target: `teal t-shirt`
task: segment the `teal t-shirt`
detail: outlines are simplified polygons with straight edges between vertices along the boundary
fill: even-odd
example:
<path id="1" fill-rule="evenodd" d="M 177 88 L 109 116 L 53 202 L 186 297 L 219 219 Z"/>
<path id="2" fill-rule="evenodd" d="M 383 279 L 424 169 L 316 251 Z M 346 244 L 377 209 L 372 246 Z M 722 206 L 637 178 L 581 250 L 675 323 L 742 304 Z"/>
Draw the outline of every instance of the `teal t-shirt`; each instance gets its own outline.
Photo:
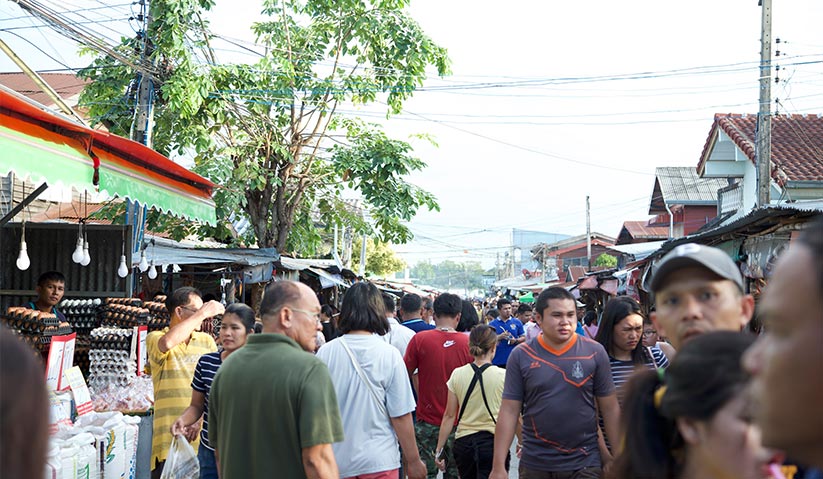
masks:
<path id="1" fill-rule="evenodd" d="M 343 429 L 335 391 L 326 365 L 313 355 L 303 351 L 295 341 L 281 334 L 256 334 L 249 337 L 247 344 L 228 357 L 216 374 L 211 390 L 209 409 L 209 437 L 211 445 L 216 448 L 219 458 L 221 478 L 267 478 L 301 479 L 306 477 L 302 461 L 302 449 L 322 444 L 330 444 L 343 441 Z"/>

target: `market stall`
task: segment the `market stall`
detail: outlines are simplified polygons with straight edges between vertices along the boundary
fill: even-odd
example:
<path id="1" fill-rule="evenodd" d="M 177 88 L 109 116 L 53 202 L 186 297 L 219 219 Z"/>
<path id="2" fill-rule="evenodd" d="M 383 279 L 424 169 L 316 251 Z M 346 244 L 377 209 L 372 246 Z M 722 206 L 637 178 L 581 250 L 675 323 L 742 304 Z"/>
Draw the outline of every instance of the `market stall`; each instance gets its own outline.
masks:
<path id="1" fill-rule="evenodd" d="M 105 132 L 92 130 L 0 86 L 0 177 L 12 173 L 30 185 L 25 198 L 0 219 L 0 320 L 31 344 L 32 353 L 45 356 L 44 374 L 51 393 L 51 423 L 53 428 L 48 461 L 48 477 L 147 477 L 149 462 L 146 450 L 151 444 L 151 408 L 154 400 L 150 381 L 142 372 L 146 360 L 145 335 L 168 324 L 163 298 L 132 299 L 133 260 L 136 229 L 129 225 L 91 225 L 82 216 L 78 225 L 27 222 L 26 207 L 48 189 L 98 200 L 126 199 L 184 219 L 215 224 L 216 218 L 211 194 L 215 185 L 143 145 Z M 61 271 L 66 279 L 64 300 L 51 312 L 40 311 L 30 304 L 38 274 L 47 271 Z M 22 216 L 22 222 L 13 223 L 11 219 Z"/>

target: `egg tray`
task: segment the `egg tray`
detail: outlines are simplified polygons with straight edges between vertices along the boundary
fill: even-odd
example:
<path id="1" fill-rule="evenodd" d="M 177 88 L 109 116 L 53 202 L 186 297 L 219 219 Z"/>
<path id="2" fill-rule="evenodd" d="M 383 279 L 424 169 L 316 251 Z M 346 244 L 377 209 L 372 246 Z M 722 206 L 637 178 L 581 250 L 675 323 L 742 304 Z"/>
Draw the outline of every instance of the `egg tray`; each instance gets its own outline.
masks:
<path id="1" fill-rule="evenodd" d="M 23 333 L 34 334 L 56 334 L 58 328 L 60 324 L 56 316 L 52 313 L 46 313 L 22 307 L 9 307 L 4 314 L 0 315 L 0 319 L 11 328 Z"/>
<path id="2" fill-rule="evenodd" d="M 155 317 L 158 317 L 168 319 L 170 316 L 165 304 L 166 303 L 160 302 L 146 302 L 143 307 L 149 310 L 150 314 Z"/>
<path id="3" fill-rule="evenodd" d="M 67 320 L 74 330 L 80 335 L 88 335 L 92 329 L 99 327 L 98 311 L 103 301 L 99 298 L 94 299 L 65 299 L 60 304 L 60 311 L 65 315 Z"/>
<path id="4" fill-rule="evenodd" d="M 138 298 L 105 298 L 103 301 L 105 305 L 119 305 L 139 308 L 143 306 L 142 300 Z"/>
<path id="5" fill-rule="evenodd" d="M 151 317 L 150 311 L 146 308 L 116 304 L 108 304 L 98 309 L 98 319 L 101 326 L 128 327 L 147 325 Z"/>
<path id="6" fill-rule="evenodd" d="M 150 318 L 148 324 L 147 324 L 149 332 L 154 331 L 162 330 L 170 325 L 170 320 L 166 318 L 161 318 L 153 317 L 155 318 Z"/>

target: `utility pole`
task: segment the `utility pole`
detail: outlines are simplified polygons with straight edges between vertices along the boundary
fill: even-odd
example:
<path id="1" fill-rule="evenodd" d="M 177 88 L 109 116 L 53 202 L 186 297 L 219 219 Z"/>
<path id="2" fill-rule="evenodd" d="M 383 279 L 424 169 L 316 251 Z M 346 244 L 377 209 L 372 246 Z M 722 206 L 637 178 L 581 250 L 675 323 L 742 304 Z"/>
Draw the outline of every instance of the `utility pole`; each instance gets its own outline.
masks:
<path id="1" fill-rule="evenodd" d="M 757 186 L 757 207 L 767 206 L 770 202 L 771 170 L 771 117 L 770 113 L 771 101 L 771 30 L 772 0 L 759 0 L 759 4 L 762 8 L 761 27 L 761 49 L 759 110 L 757 119 L 756 146 Z"/>
<path id="2" fill-rule="evenodd" d="M 590 216 L 590 198 L 588 194 L 586 197 L 586 224 L 587 246 L 587 252 L 588 270 L 591 270 L 592 266 L 591 239 Z"/>
<path id="3" fill-rule="evenodd" d="M 150 17 L 147 2 L 150 0 L 139 0 L 139 12 L 137 20 L 142 23 L 141 29 L 138 33 L 138 37 L 142 42 L 141 58 L 137 72 L 137 88 L 135 110 L 130 133 L 131 139 L 152 149 L 153 109 L 154 87 L 151 75 L 146 67 L 147 64 L 151 64 L 151 43 L 148 36 Z M 126 203 L 126 215 L 125 224 L 132 225 L 133 253 L 138 253 L 143 245 L 147 213 L 147 205 L 128 199 Z M 136 288 L 137 284 L 133 280 L 134 275 L 130 275 L 128 280 L 132 282 L 132 288 Z"/>
<path id="4" fill-rule="evenodd" d="M 137 71 L 137 89 L 135 111 L 131 129 L 131 139 L 152 148 L 153 107 L 154 93 L 154 84 L 151 76 L 144 68 Z M 142 41 L 141 66 L 151 61 L 152 47 L 148 34 L 151 20 L 147 4 L 148 0 L 139 0 L 140 12 L 137 19 L 142 22 L 142 29 L 138 34 Z"/>

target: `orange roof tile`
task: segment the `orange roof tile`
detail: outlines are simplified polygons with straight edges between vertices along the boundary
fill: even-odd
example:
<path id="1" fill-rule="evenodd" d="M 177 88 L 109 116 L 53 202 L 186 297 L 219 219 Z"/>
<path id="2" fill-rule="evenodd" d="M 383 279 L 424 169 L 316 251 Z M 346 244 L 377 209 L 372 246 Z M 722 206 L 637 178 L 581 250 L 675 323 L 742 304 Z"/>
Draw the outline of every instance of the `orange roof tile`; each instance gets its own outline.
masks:
<path id="1" fill-rule="evenodd" d="M 823 181 L 823 116 L 815 115 L 796 115 L 776 115 L 772 117 L 771 157 L 774 168 L 771 176 L 778 181 L 781 175 L 776 169 L 785 174 L 789 181 Z M 715 140 L 718 129 L 722 130 L 753 163 L 755 159 L 755 133 L 757 121 L 757 115 L 730 114 L 715 114 L 714 121 L 703 150 L 697 171 L 702 172 Z"/>

